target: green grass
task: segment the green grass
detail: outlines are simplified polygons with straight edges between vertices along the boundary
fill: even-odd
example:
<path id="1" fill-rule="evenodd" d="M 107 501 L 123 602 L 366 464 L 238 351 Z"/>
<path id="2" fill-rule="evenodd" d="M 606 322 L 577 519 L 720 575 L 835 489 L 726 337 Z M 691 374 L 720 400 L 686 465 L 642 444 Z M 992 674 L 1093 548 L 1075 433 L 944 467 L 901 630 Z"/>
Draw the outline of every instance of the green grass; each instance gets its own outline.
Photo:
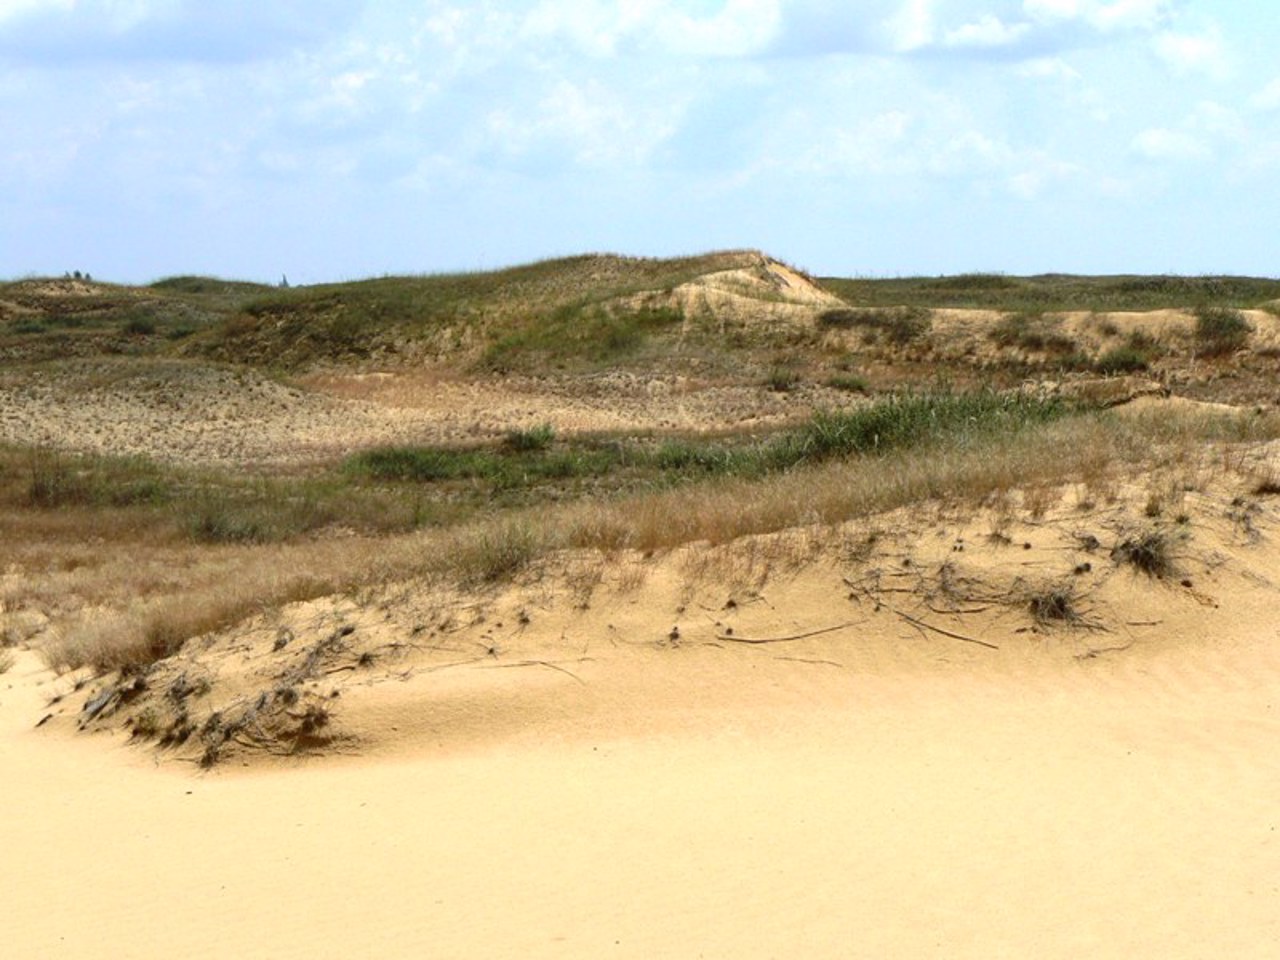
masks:
<path id="1" fill-rule="evenodd" d="M 1096 372 L 1106 375 L 1115 375 L 1142 372 L 1149 369 L 1150 361 L 1146 353 L 1131 346 L 1122 346 L 1111 349 L 1103 354 L 1091 365 Z"/>
<path id="2" fill-rule="evenodd" d="M 1246 308 L 1280 298 L 1280 279 L 1222 276 L 1083 276 L 1056 274 L 1019 277 L 996 274 L 969 274 L 949 277 L 914 277 L 887 279 L 820 278 L 823 286 L 858 308 L 891 307 L 974 308 L 1033 313 L 1072 311 L 1112 312 L 1183 308 L 1199 304 Z"/>
<path id="3" fill-rule="evenodd" d="M 993 328 L 990 335 L 993 341 L 1004 347 L 1017 347 L 1033 352 L 1066 355 L 1076 351 L 1075 342 L 1057 330 L 1053 321 L 1040 314 L 1021 312 L 1004 317 Z"/>
<path id="4" fill-rule="evenodd" d="M 862 329 L 870 336 L 878 336 L 895 345 L 904 345 L 922 337 L 927 334 L 931 326 L 931 316 L 929 308 L 918 306 L 906 306 L 841 308 L 825 311 L 818 316 L 818 326 L 827 329 Z"/>
<path id="5" fill-rule="evenodd" d="M 869 383 L 862 377 L 855 374 L 836 374 L 826 379 L 825 384 L 830 388 L 852 393 L 870 393 Z"/>
<path id="6" fill-rule="evenodd" d="M 25 467 L 27 504 L 44 509 L 57 509 L 72 506 L 117 507 L 157 505 L 169 502 L 175 495 L 174 484 L 160 467 L 142 457 L 80 457 L 38 449 L 30 452 Z"/>
<path id="7" fill-rule="evenodd" d="M 1253 328 L 1238 310 L 1217 306 L 1206 306 L 1195 309 L 1196 322 L 1195 336 L 1199 353 L 1208 356 L 1220 356 L 1235 352 L 1246 345 Z"/>

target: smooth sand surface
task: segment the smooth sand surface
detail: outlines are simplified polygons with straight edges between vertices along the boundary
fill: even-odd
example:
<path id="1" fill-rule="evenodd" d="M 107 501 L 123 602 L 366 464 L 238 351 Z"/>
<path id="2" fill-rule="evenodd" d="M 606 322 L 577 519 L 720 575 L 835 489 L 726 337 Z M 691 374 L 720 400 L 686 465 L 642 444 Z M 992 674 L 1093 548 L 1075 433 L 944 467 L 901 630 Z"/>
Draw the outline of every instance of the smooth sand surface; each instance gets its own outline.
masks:
<path id="1" fill-rule="evenodd" d="M 184 764 L 153 765 L 150 754 L 104 735 L 77 737 L 31 726 L 57 681 L 27 652 L 0 681 L 0 854 L 3 864 L 3 954 L 12 957 L 1168 957 L 1275 957 L 1280 949 L 1280 649 L 1274 624 L 1239 624 L 1236 632 L 1141 655 L 1066 660 L 988 671 L 973 663 L 931 670 L 813 671 L 812 696 L 727 698 L 674 724 L 573 735 L 560 726 L 449 751 L 412 743 L 370 756 L 198 774 Z M 762 692 L 787 683 L 755 670 Z"/>

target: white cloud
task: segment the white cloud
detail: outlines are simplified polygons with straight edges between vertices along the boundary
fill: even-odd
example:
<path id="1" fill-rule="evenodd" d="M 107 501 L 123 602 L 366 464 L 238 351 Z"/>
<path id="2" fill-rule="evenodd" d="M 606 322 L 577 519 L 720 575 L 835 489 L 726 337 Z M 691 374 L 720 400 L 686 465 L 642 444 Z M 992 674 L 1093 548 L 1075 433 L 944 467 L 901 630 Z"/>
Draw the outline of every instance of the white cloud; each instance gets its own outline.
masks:
<path id="1" fill-rule="evenodd" d="M 0 0 L 0 22 L 26 14 L 38 12 L 61 11 L 70 10 L 74 5 L 75 0 Z"/>
<path id="2" fill-rule="evenodd" d="M 1012 45 L 1025 35 L 1031 28 L 1028 23 L 1008 24 L 991 14 L 985 14 L 976 21 L 947 32 L 943 42 L 944 46 L 956 48 L 994 48 Z"/>
<path id="3" fill-rule="evenodd" d="M 1114 0 L 1107 2 L 1100 0 L 1024 0 L 1023 10 L 1030 17 L 1044 23 L 1079 21 L 1097 30 L 1105 32 L 1133 29 L 1154 29 L 1168 20 L 1172 4 L 1169 0 Z"/>
<path id="4" fill-rule="evenodd" d="M 1277 78 L 1256 93 L 1250 100 L 1251 106 L 1257 110 L 1267 112 L 1280 109 L 1280 78 Z"/>
<path id="5" fill-rule="evenodd" d="M 910 156 L 911 146 L 908 138 L 913 122 L 910 115 L 903 111 L 889 110 L 872 116 L 833 132 L 823 138 L 823 142 L 795 155 L 788 152 L 784 145 L 772 162 L 773 166 L 786 168 L 814 176 L 851 176 L 871 174 L 908 174 L 918 165 Z M 798 125 L 802 127 L 810 125 L 803 118 Z"/>
<path id="6" fill-rule="evenodd" d="M 1200 34 L 1185 34 L 1165 33 L 1155 38 L 1154 45 L 1157 55 L 1178 73 L 1201 73 L 1221 79 L 1230 73 L 1231 65 L 1225 42 L 1219 29 L 1215 26 Z"/>
<path id="7" fill-rule="evenodd" d="M 1038 154 L 1025 159 L 1023 169 L 1009 178 L 1007 185 L 1012 194 L 1022 200 L 1033 200 L 1039 198 L 1053 185 L 1072 179 L 1081 169 L 1074 164 L 1054 159 L 1044 155 Z"/>
<path id="8" fill-rule="evenodd" d="M 353 24 L 368 0 L 274 0 L 270 5 L 251 0 L 61 0 L 0 0 L 0 53 L 47 66 L 76 61 L 164 60 L 198 62 L 234 62 L 274 56 L 336 35 Z"/>
<path id="9" fill-rule="evenodd" d="M 885 22 L 894 51 L 908 52 L 926 47 L 933 43 L 935 34 L 934 19 L 934 0 L 906 0 L 901 9 Z"/>
<path id="10" fill-rule="evenodd" d="M 1209 147 L 1201 140 L 1190 133 L 1166 128 L 1150 128 L 1135 135 L 1130 148 L 1137 154 L 1151 160 L 1199 160 L 1208 158 L 1211 154 Z"/>
<path id="11" fill-rule="evenodd" d="M 1081 74 L 1060 58 L 1038 58 L 1019 65 L 1018 72 L 1021 76 L 1043 79 L 1055 79 L 1073 82 L 1081 79 Z"/>
<path id="12" fill-rule="evenodd" d="M 567 150 L 576 163 L 586 166 L 640 164 L 676 131 L 684 104 L 666 103 L 648 106 L 630 101 L 595 80 L 580 85 L 562 79 L 541 97 L 531 112 L 520 113 L 504 108 L 492 112 L 487 119 L 487 133 L 503 152 L 517 156 L 534 155 L 546 149 Z"/>
<path id="13" fill-rule="evenodd" d="M 593 57 L 612 57 L 628 46 L 690 56 L 743 56 L 761 51 L 777 37 L 781 21 L 780 0 L 728 0 L 714 15 L 697 17 L 686 12 L 672 0 L 634 0 L 614 4 L 599 0 L 543 0 L 524 18 L 523 35 L 530 38 L 563 38 Z"/>

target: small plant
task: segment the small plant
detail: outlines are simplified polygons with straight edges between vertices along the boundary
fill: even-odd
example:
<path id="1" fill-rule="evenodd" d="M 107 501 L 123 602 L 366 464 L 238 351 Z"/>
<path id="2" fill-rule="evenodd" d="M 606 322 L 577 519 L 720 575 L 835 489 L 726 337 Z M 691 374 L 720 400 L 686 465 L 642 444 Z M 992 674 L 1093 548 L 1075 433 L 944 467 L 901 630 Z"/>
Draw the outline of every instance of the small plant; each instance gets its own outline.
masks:
<path id="1" fill-rule="evenodd" d="M 843 374 L 830 377 L 826 381 L 826 385 L 831 388 L 848 392 L 868 393 L 870 389 L 868 382 L 860 376 L 852 374 Z"/>
<path id="2" fill-rule="evenodd" d="M 1109 375 L 1127 374 L 1145 371 L 1149 368 L 1149 362 L 1146 355 L 1130 346 L 1120 346 L 1112 349 L 1101 356 L 1094 362 L 1093 369 L 1100 374 Z"/>
<path id="3" fill-rule="evenodd" d="M 890 343 L 901 346 L 925 336 L 932 327 L 932 312 L 926 308 L 914 306 L 909 307 L 875 308 L 844 308 L 825 311 L 817 317 L 818 326 L 827 329 L 846 329 L 861 328 L 872 334 L 880 334 Z"/>
<path id="4" fill-rule="evenodd" d="M 1234 352 L 1245 346 L 1253 329 L 1241 312 L 1233 309 L 1207 306 L 1198 308 L 1195 312 L 1196 322 L 1195 337 L 1202 356 L 1219 356 Z"/>
<path id="5" fill-rule="evenodd" d="M 1051 321 L 1039 314 L 1020 313 L 1004 317 L 991 331 L 991 339 L 1001 346 L 1008 347 L 1015 346 L 1029 351 L 1061 355 L 1070 354 L 1076 350 L 1075 342 L 1053 328 Z"/>
<path id="6" fill-rule="evenodd" d="M 150 315 L 143 313 L 135 313 L 130 315 L 122 327 L 122 331 L 126 334 L 136 336 L 150 336 L 155 334 L 157 329 L 155 319 Z"/>
<path id="7" fill-rule="evenodd" d="M 1075 608 L 1073 592 L 1069 587 L 1058 586 L 1033 595 L 1029 602 L 1029 609 L 1036 622 L 1040 624 L 1051 624 L 1072 623 L 1079 620 L 1079 614 Z"/>
<path id="8" fill-rule="evenodd" d="M 1268 472 L 1260 477 L 1252 488 L 1252 493 L 1256 496 L 1273 496 L 1280 495 L 1280 476 L 1273 472 Z"/>
<path id="9" fill-rule="evenodd" d="M 1124 540 L 1112 550 L 1111 556 L 1114 561 L 1129 564 L 1141 572 L 1153 578 L 1164 579 L 1174 575 L 1176 567 L 1172 554 L 1172 546 L 1169 538 L 1163 531 L 1153 530 L 1144 534 Z"/>
<path id="10" fill-rule="evenodd" d="M 800 374 L 792 367 L 779 365 L 771 368 L 766 378 L 766 387 L 775 392 L 789 392 L 797 388 L 801 382 Z"/>
<path id="11" fill-rule="evenodd" d="M 147 707 L 134 716 L 130 725 L 132 736 L 139 739 L 153 739 L 159 734 L 160 726 L 160 718 L 156 710 L 151 707 Z"/>
<path id="12" fill-rule="evenodd" d="M 0 675 L 10 671 L 16 662 L 15 654 L 10 650 L 4 649 L 0 649 Z"/>
<path id="13" fill-rule="evenodd" d="M 507 522 L 488 531 L 466 544 L 456 553 L 457 566 L 465 579 L 486 583 L 494 583 L 511 579 L 543 552 L 543 545 L 533 527 L 527 523 Z"/>
<path id="14" fill-rule="evenodd" d="M 515 429 L 508 431 L 502 444 L 507 450 L 518 453 L 540 452 L 548 449 L 555 440 L 555 431 L 551 424 L 545 423 L 529 429 Z"/>

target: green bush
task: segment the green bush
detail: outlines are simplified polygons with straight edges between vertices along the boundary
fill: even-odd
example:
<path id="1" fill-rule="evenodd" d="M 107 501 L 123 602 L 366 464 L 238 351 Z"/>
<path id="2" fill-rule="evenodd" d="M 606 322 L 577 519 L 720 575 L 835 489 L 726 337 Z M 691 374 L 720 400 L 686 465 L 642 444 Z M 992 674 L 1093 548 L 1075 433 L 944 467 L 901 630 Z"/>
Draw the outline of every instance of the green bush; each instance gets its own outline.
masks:
<path id="1" fill-rule="evenodd" d="M 818 326 L 827 329 L 847 329 L 858 328 L 876 332 L 895 345 L 903 345 L 926 335 L 932 327 L 932 311 L 922 307 L 875 308 L 842 308 L 825 311 L 817 317 Z"/>
<path id="2" fill-rule="evenodd" d="M 1123 346 L 1112 349 L 1098 358 L 1093 365 L 1093 369 L 1097 372 L 1106 375 L 1114 375 L 1140 372 L 1149 369 L 1149 362 L 1145 353 L 1130 346 Z"/>
<path id="3" fill-rule="evenodd" d="M 842 374 L 832 376 L 826 380 L 826 385 L 831 388 L 848 392 L 867 393 L 870 389 L 868 382 L 860 376 L 852 374 Z"/>
<path id="4" fill-rule="evenodd" d="M 1253 329 L 1241 312 L 1233 309 L 1218 307 L 1200 307 L 1195 312 L 1196 321 L 1195 336 L 1201 354 L 1209 356 L 1218 356 L 1233 352 L 1245 346 Z"/>
<path id="5" fill-rule="evenodd" d="M 528 429 L 514 429 L 507 432 L 503 445 L 506 449 L 518 453 L 539 452 L 547 450 L 555 440 L 555 431 L 551 424 L 547 423 Z"/>

